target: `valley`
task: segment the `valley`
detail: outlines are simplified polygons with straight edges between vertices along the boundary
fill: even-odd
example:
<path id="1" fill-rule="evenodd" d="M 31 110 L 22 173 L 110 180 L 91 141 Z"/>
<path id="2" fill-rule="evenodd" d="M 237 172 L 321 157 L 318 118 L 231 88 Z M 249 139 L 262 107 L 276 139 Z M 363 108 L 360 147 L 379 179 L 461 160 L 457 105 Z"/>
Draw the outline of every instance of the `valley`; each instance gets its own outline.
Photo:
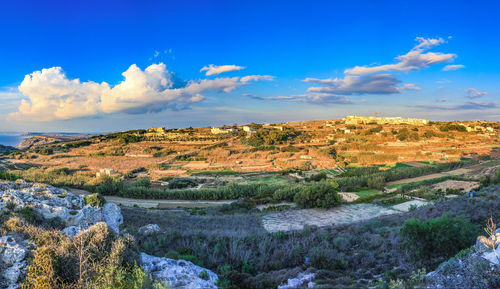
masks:
<path id="1" fill-rule="evenodd" d="M 478 122 L 409 124 L 349 124 L 344 120 L 334 120 L 265 125 L 256 124 L 210 128 L 166 129 L 158 128 L 84 137 L 78 139 L 34 143 L 26 148 L 4 154 L 1 160 L 1 177 L 7 181 L 18 179 L 65 188 L 77 198 L 99 199 L 107 204 L 117 204 L 123 215 L 123 224 L 119 225 L 122 234 L 130 234 L 137 242 L 137 247 L 131 251 L 155 281 L 162 274 L 173 274 L 178 262 L 190 261 L 186 277 L 210 269 L 210 284 L 196 277 L 190 277 L 196 285 L 223 288 L 294 288 L 283 285 L 292 282 L 316 288 L 358 288 L 388 286 L 401 278 L 410 282 L 415 274 L 434 270 L 451 255 L 413 257 L 403 246 L 407 243 L 402 230 L 413 217 L 425 222 L 453 215 L 452 223 L 466 221 L 477 227 L 484 224 L 489 216 L 498 217 L 500 170 L 499 124 Z M 172 275 L 175 285 L 187 282 L 181 275 Z M 163 262 L 165 267 L 148 267 L 149 262 Z M 460 248 L 472 245 L 472 234 Z M 425 282 L 443 282 L 436 277 L 427 278 Z M 488 284 L 498 284 L 493 274 Z"/>

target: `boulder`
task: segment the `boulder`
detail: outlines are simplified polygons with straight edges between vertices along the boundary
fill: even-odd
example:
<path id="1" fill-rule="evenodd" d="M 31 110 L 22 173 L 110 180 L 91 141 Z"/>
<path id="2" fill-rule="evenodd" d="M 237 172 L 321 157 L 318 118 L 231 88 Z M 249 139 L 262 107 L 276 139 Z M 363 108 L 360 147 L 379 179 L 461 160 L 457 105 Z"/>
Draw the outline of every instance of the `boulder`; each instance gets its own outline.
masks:
<path id="1" fill-rule="evenodd" d="M 0 261 L 6 268 L 1 272 L 3 279 L 3 284 L 0 283 L 0 287 L 5 288 L 13 289 L 19 287 L 18 283 L 21 278 L 25 274 L 27 265 L 26 256 L 29 250 L 26 247 L 22 242 L 18 242 L 13 236 L 7 235 L 0 239 Z"/>
<path id="2" fill-rule="evenodd" d="M 67 227 L 61 231 L 62 233 L 63 234 L 71 238 L 73 238 L 76 234 L 80 232 L 80 228 L 75 226 L 70 226 L 68 227 Z"/>
<path id="3" fill-rule="evenodd" d="M 308 288 L 313 288 L 315 283 L 311 281 L 314 279 L 315 275 L 314 273 L 310 273 L 308 274 L 300 274 L 295 278 L 288 279 L 287 284 L 280 285 L 279 284 L 278 289 L 295 289 L 302 288 L 306 283 Z"/>
<path id="4" fill-rule="evenodd" d="M 477 236 L 475 247 L 478 252 L 484 252 L 490 250 L 492 250 L 485 245 L 488 241 L 488 238 L 484 236 L 479 236 L 478 238 Z"/>
<path id="5" fill-rule="evenodd" d="M 500 247 L 499 247 L 497 248 L 496 248 L 495 252 L 492 250 L 487 251 L 482 254 L 482 257 L 487 260 L 492 264 L 497 265 L 497 266 L 500 265 Z"/>
<path id="6" fill-rule="evenodd" d="M 150 224 L 143 226 L 138 229 L 138 233 L 145 236 L 151 235 L 156 233 L 160 231 L 160 227 L 156 224 Z"/>
<path id="7" fill-rule="evenodd" d="M 17 180 L 16 182 L 4 181 L 0 181 L 0 212 L 10 209 L 18 210 L 28 206 L 32 207 L 34 211 L 47 219 L 59 218 L 67 227 L 62 232 L 68 236 L 73 236 L 80 230 L 84 230 L 96 223 L 103 221 L 107 223 L 111 230 L 119 235 L 119 227 L 123 222 L 123 218 L 120 207 L 113 203 L 107 203 L 102 207 L 86 205 L 82 196 L 67 191 L 63 189 L 53 187 L 49 185 L 34 183 L 28 183 L 22 180 Z"/>
<path id="8" fill-rule="evenodd" d="M 107 223 L 110 228 L 114 233 L 119 234 L 119 227 L 123 222 L 123 217 L 121 213 L 121 210 L 119 206 L 113 203 L 105 203 L 102 209 L 102 220 Z"/>
<path id="9" fill-rule="evenodd" d="M 87 205 L 80 210 L 76 211 L 72 211 L 72 212 L 68 214 L 65 220 L 66 225 L 79 227 L 83 230 L 96 223 L 102 221 L 102 210 L 100 207 L 96 207 Z"/>
<path id="10" fill-rule="evenodd" d="M 215 284 L 218 279 L 216 274 L 209 270 L 198 266 L 188 261 L 182 260 L 177 260 L 161 257 L 157 257 L 142 253 L 140 255 L 140 262 L 146 273 L 151 274 L 154 280 L 157 280 L 169 288 L 197 289 L 202 288 L 207 289 L 218 288 Z"/>

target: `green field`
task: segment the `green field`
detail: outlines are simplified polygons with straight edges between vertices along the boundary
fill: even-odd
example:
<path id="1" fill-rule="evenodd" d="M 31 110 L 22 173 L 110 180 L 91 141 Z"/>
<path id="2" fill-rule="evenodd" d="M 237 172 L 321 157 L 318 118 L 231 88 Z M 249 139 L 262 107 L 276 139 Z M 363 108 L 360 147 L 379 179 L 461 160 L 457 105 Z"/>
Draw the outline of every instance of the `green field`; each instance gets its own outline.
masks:
<path id="1" fill-rule="evenodd" d="M 268 177 L 263 177 L 248 179 L 242 182 L 242 183 L 251 184 L 255 184 L 260 183 L 258 184 L 278 185 L 286 185 L 290 184 L 288 180 L 280 176 L 266 176 Z"/>
<path id="2" fill-rule="evenodd" d="M 356 192 L 354 193 L 360 197 L 365 197 L 381 193 L 379 190 L 373 189 L 367 189 Z"/>
<path id="3" fill-rule="evenodd" d="M 238 175 L 242 173 L 231 170 L 189 170 L 188 173 L 192 175 Z"/>

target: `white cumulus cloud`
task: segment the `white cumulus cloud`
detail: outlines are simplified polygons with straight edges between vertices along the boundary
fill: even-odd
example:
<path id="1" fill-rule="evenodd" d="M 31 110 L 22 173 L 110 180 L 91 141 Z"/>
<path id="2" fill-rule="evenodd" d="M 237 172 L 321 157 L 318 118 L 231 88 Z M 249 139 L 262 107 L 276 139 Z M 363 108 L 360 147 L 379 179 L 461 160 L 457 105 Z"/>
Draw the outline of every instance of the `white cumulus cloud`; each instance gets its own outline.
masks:
<path id="1" fill-rule="evenodd" d="M 201 72 L 206 71 L 205 75 L 208 76 L 212 75 L 216 75 L 227 72 L 236 71 L 241 70 L 246 68 L 242 66 L 232 65 L 223 65 L 219 66 L 212 64 L 209 65 L 204 67 L 199 71 Z"/>
<path id="2" fill-rule="evenodd" d="M 166 69 L 165 63 L 151 65 L 142 71 L 135 63 L 122 73 L 124 80 L 114 86 L 110 86 L 107 82 L 98 83 L 91 81 L 83 82 L 78 79 L 69 79 L 60 66 L 33 72 L 25 78 L 18 88 L 24 97 L 16 112 L 9 115 L 10 119 L 37 121 L 64 120 L 68 119 L 115 113 L 142 113 L 173 109 L 185 108 L 190 104 L 202 101 L 205 93 L 211 91 L 228 93 L 252 81 L 269 80 L 273 78 L 266 75 L 254 75 L 241 77 L 206 79 L 190 81 L 183 87 L 175 87 L 172 73 Z"/>

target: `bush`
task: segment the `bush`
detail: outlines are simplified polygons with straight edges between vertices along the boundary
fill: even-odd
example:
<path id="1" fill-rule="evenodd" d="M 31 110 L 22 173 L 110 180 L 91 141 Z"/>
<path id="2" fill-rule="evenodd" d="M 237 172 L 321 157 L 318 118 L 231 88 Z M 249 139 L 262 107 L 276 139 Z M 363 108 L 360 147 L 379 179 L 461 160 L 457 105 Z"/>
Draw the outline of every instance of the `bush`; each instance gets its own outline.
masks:
<path id="1" fill-rule="evenodd" d="M 500 169 L 497 169 L 491 179 L 491 183 L 496 184 L 500 184 Z"/>
<path id="2" fill-rule="evenodd" d="M 198 186 L 196 182 L 189 179 L 178 178 L 173 180 L 168 183 L 168 188 L 171 189 L 181 189 Z"/>
<path id="3" fill-rule="evenodd" d="M 299 152 L 300 150 L 301 149 L 290 144 L 289 145 L 281 148 L 281 152 Z"/>
<path id="4" fill-rule="evenodd" d="M 431 265 L 443 260 L 448 259 L 453 256 L 459 251 L 472 245 L 480 231 L 479 227 L 472 224 L 462 219 L 449 217 L 446 213 L 443 216 L 425 221 L 417 219 L 410 219 L 405 222 L 400 232 L 406 245 L 415 258 L 427 265 Z"/>
<path id="5" fill-rule="evenodd" d="M 151 184 L 151 182 L 149 178 L 145 177 L 140 177 L 142 178 L 138 178 L 132 185 L 132 186 L 139 187 L 149 188 Z"/>
<path id="6" fill-rule="evenodd" d="M 102 195 L 98 193 L 96 193 L 86 196 L 83 197 L 85 201 L 86 204 L 92 206 L 102 207 L 106 201 Z"/>
<path id="7" fill-rule="evenodd" d="M 295 195 L 294 200 L 297 205 L 303 208 L 309 208 L 318 207 L 327 209 L 336 206 L 340 204 L 342 198 L 338 193 L 338 185 L 334 182 L 322 182 L 316 185 L 304 188 L 300 192 Z"/>
<path id="8" fill-rule="evenodd" d="M 367 179 L 367 186 L 370 188 L 376 189 L 380 190 L 384 188 L 385 182 L 385 180 L 384 176 L 374 176 Z"/>
<path id="9" fill-rule="evenodd" d="M 105 195 L 114 195 L 118 193 L 122 190 L 123 186 L 120 181 L 108 176 L 105 176 L 100 178 L 100 183 L 94 188 L 94 192 Z"/>
<path id="10" fill-rule="evenodd" d="M 321 172 L 310 176 L 308 179 L 308 181 L 315 182 L 317 182 L 327 179 L 327 176 L 325 172 Z"/>
<path id="11" fill-rule="evenodd" d="M 41 147 L 43 148 L 39 148 L 35 149 L 35 152 L 42 155 L 52 155 L 53 153 L 53 149 L 51 148 L 45 147 Z"/>

